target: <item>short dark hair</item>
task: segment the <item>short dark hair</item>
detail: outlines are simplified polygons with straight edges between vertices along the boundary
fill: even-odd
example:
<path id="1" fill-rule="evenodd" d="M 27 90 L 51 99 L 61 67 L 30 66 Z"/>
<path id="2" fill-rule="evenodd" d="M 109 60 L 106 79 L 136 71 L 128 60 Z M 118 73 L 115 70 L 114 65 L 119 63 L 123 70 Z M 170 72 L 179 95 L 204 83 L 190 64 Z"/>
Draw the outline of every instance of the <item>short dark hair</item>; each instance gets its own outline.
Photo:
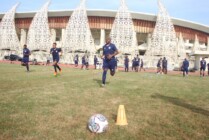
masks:
<path id="1" fill-rule="evenodd" d="M 57 43 L 55 41 L 53 44 L 57 45 Z"/>
<path id="2" fill-rule="evenodd" d="M 27 47 L 26 43 L 25 45 L 24 43 L 24 47 Z"/>

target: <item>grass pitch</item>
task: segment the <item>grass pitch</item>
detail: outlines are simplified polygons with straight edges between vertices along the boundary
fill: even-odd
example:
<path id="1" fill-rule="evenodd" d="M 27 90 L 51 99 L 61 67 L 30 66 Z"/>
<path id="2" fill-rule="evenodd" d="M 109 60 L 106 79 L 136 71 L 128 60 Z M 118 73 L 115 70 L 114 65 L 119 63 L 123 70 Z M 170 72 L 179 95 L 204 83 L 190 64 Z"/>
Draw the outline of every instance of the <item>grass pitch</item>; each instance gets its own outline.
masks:
<path id="1" fill-rule="evenodd" d="M 183 78 L 182 75 L 173 76 L 165 75 L 158 75 L 150 73 L 129 73 L 119 72 L 112 78 L 108 72 L 107 84 L 105 88 L 100 87 L 101 81 L 102 71 L 96 70 L 86 70 L 63 68 L 62 74 L 56 77 L 53 76 L 53 67 L 37 66 L 31 66 L 31 72 L 25 72 L 25 68 L 18 65 L 4 64 L 0 64 L 0 139 L 5 140 L 15 139 L 22 140 L 81 140 L 131 140 L 148 139 L 153 140 L 157 139 L 162 140 L 174 140 L 178 139 L 191 140 L 209 140 L 209 77 L 202 78 L 198 77 L 191 77 Z M 90 116 L 97 113 L 101 113 L 108 119 L 109 125 L 107 133 L 93 134 L 87 128 L 87 123 Z M 116 126 L 115 123 L 118 106 L 121 104 L 125 105 L 128 126 Z"/>

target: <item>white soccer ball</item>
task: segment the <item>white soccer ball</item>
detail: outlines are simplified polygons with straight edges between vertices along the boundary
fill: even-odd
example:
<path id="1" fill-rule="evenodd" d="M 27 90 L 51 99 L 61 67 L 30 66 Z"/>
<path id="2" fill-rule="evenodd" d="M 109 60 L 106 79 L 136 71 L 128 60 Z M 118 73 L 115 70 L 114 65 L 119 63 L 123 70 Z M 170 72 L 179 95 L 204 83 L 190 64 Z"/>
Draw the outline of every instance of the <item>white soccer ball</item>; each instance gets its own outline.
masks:
<path id="1" fill-rule="evenodd" d="M 108 122 L 106 118 L 102 115 L 101 114 L 97 114 L 92 116 L 91 117 L 89 120 L 88 124 L 88 128 L 89 128 L 91 132 L 97 133 L 101 133 L 106 131 L 108 126 Z"/>

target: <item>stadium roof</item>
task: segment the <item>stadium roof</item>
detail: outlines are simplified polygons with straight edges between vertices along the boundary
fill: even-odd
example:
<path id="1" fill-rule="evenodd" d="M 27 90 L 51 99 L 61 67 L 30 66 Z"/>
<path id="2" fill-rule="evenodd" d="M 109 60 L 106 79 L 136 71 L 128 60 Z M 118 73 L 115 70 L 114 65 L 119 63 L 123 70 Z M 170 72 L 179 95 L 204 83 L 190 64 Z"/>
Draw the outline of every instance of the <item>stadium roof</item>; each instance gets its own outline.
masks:
<path id="1" fill-rule="evenodd" d="M 173 24 L 179 26 L 189 28 L 200 31 L 204 32 L 208 34 L 209 34 L 209 26 L 203 25 L 199 23 L 197 23 L 190 21 L 185 20 L 176 18 L 172 18 L 172 20 Z M 106 10 L 87 10 L 87 15 L 90 16 L 108 17 L 115 17 L 117 12 L 118 11 Z M 142 13 L 136 12 L 131 12 L 132 17 L 133 19 L 137 19 L 149 21 L 156 21 L 157 16 L 153 14 Z M 69 16 L 72 14 L 73 10 L 61 10 L 59 11 L 49 11 L 48 14 L 49 17 Z M 19 13 L 16 13 L 15 18 L 33 18 L 36 13 L 37 12 L 23 12 Z M 2 18 L 4 14 L 0 13 L 0 19 Z"/>

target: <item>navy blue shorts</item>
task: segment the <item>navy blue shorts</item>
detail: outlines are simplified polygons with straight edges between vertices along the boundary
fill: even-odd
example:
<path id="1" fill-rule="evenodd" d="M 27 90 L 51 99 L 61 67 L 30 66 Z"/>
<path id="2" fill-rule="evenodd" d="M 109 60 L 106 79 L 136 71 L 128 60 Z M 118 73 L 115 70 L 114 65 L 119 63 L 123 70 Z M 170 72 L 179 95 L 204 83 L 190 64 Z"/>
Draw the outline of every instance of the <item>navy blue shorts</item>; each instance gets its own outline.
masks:
<path id="1" fill-rule="evenodd" d="M 125 68 L 128 68 L 129 66 L 129 64 L 125 64 Z"/>
<path id="2" fill-rule="evenodd" d="M 111 71 L 115 71 L 116 64 L 116 60 L 114 59 L 108 60 L 104 59 L 103 62 L 103 69 L 110 69 Z"/>
<path id="3" fill-rule="evenodd" d="M 78 61 L 75 61 L 75 64 L 78 64 Z"/>
<path id="4" fill-rule="evenodd" d="M 206 67 L 201 67 L 200 70 L 203 71 L 201 70 L 205 71 Z"/>
<path id="5" fill-rule="evenodd" d="M 183 68 L 183 72 L 189 73 L 187 72 L 189 71 L 188 68 Z"/>
<path id="6" fill-rule="evenodd" d="M 56 62 L 58 63 L 59 62 L 59 58 L 53 58 L 53 62 L 57 61 Z"/>
<path id="7" fill-rule="evenodd" d="M 28 63 L 29 61 L 29 57 L 23 57 L 22 62 L 24 63 Z"/>

